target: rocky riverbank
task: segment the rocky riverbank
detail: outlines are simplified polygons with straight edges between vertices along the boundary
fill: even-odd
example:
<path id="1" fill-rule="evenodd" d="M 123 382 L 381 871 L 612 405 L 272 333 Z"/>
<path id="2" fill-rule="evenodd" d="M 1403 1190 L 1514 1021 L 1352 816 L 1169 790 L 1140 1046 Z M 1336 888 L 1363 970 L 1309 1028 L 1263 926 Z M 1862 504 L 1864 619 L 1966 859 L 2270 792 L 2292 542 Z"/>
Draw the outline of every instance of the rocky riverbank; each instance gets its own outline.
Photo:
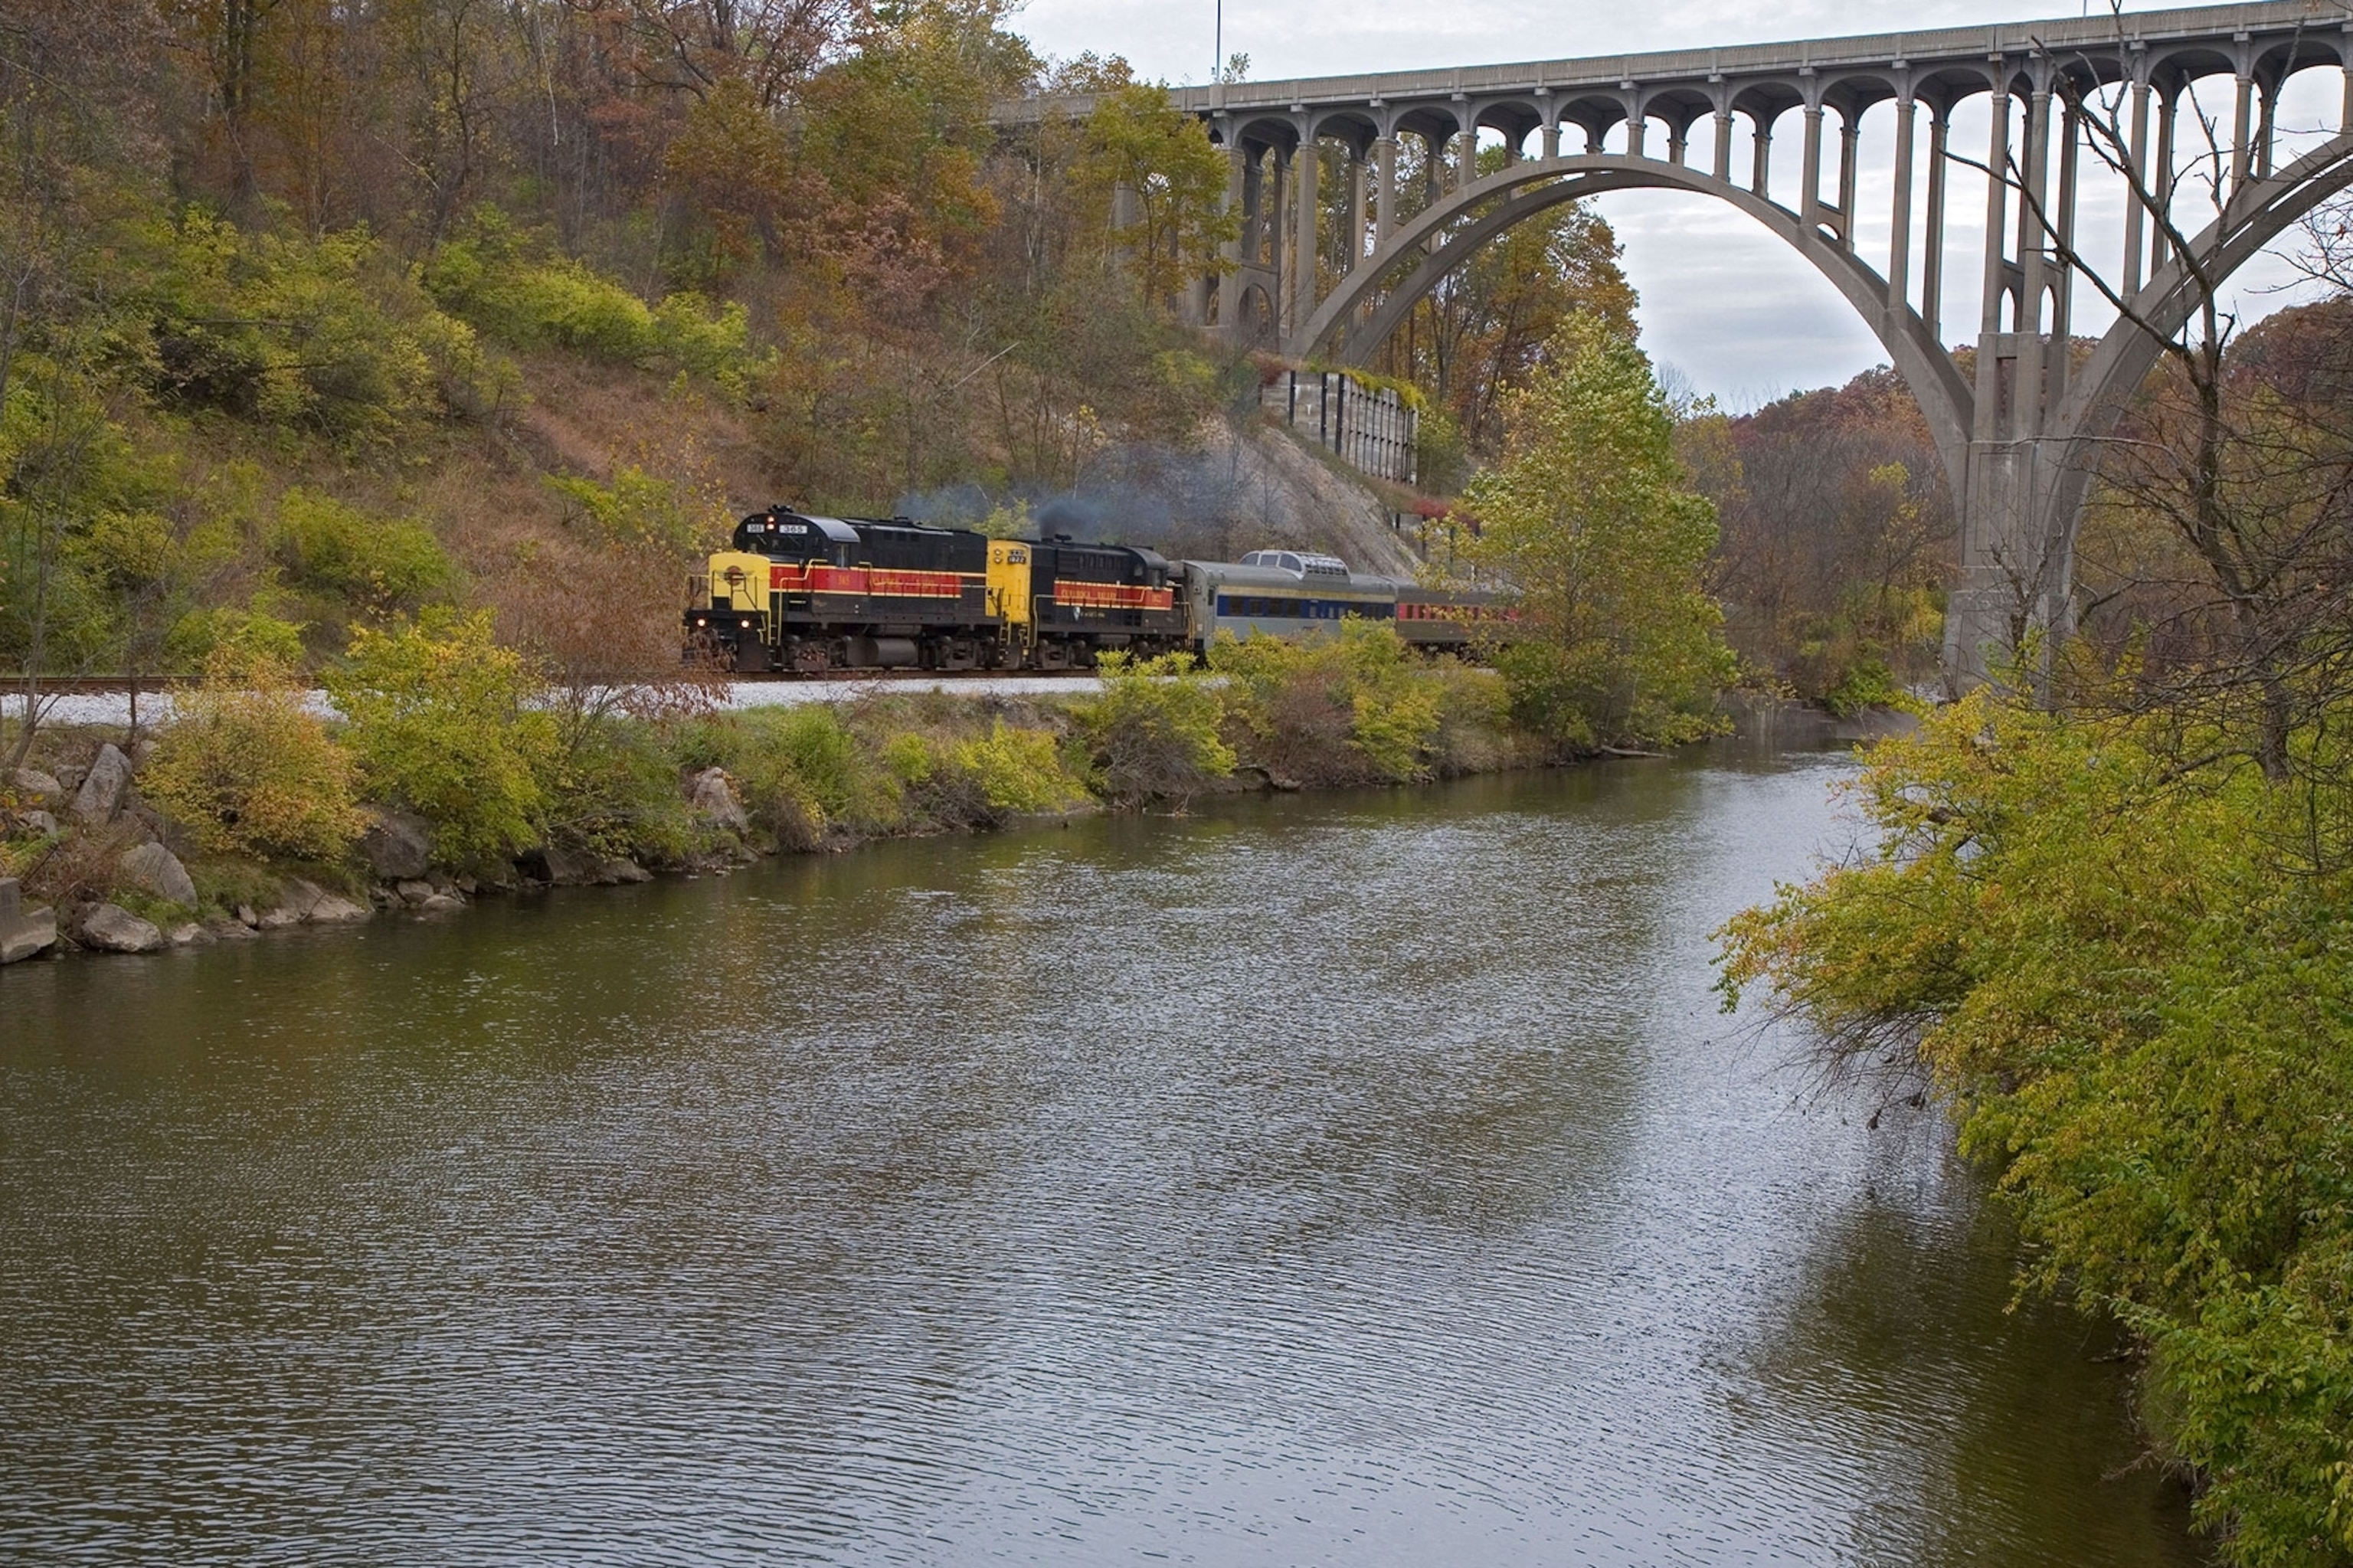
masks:
<path id="1" fill-rule="evenodd" d="M 1045 696 L 874 692 L 839 703 L 752 710 L 551 715 L 548 697 L 491 712 L 409 690 L 388 719 L 378 692 L 358 692 L 340 723 L 309 711 L 298 692 L 190 694 L 181 715 L 153 735 L 53 727 L 40 732 L 28 766 L 0 780 L 0 948 L 8 962 L 63 952 L 142 953 L 301 927 L 452 914 L 478 898 L 555 886 L 639 883 L 661 873 L 719 874 L 773 853 L 841 850 L 878 838 L 988 831 L 1022 819 L 1122 809 L 1180 810 L 1204 793 L 1404 782 L 1534 765 L 1558 755 L 1513 728 L 1506 693 L 1493 672 L 1415 659 L 1388 635 L 1366 632 L 1308 648 L 1271 642 L 1230 653 L 1213 673 L 1170 662 L 1112 668 L 1084 694 Z"/>

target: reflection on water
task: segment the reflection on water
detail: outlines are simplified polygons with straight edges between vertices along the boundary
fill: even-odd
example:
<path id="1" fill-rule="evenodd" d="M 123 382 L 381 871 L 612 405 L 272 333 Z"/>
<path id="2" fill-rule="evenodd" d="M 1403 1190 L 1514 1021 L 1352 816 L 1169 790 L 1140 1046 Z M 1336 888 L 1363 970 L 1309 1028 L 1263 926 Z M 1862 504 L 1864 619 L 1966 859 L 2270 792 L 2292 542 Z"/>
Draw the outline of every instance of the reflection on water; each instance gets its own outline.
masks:
<path id="1" fill-rule="evenodd" d="M 2189 1563 L 2179 1500 L 2131 1461 L 2121 1381 L 2078 1320 L 2007 1305 L 2008 1242 L 1926 1117 L 1811 1101 L 1714 1009 L 1707 932 L 1837 835 L 1825 792 L 1838 762 L 1715 756 L 1392 794 L 1233 804 L 1180 821 L 1116 821 L 772 864 L 734 878 L 543 896 L 429 927 L 399 924 L 132 961 L 20 965 L 0 981 L 0 1559 L 306 1563 L 844 1562 Z"/>

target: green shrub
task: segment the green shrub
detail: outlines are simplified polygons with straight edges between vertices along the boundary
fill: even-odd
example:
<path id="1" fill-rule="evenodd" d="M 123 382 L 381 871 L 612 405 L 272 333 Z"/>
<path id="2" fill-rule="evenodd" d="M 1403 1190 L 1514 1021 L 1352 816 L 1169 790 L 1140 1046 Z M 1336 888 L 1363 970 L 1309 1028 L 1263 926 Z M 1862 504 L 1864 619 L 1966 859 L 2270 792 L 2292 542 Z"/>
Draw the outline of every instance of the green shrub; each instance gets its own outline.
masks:
<path id="1" fill-rule="evenodd" d="M 654 308 L 617 281 L 600 276 L 577 260 L 551 253 L 541 238 L 522 232 L 496 207 L 477 207 L 460 236 L 443 245 L 421 271 L 424 287 L 437 302 L 500 340 L 519 346 L 560 347 L 612 363 L 643 366 L 658 360 L 712 381 L 733 395 L 741 395 L 750 367 L 748 315 L 740 304 L 715 306 L 691 291 L 673 293 Z"/>
<path id="2" fill-rule="evenodd" d="M 248 657 L 267 660 L 290 670 L 299 667 L 303 656 L 302 626 L 256 609 L 222 606 L 190 611 L 175 622 L 164 643 L 167 662 L 176 669 L 201 667 L 217 652 L 227 651 Z"/>
<path id="3" fill-rule="evenodd" d="M 543 768 L 542 780 L 545 804 L 542 825 L 546 838 L 609 856 L 627 855 L 659 864 L 679 863 L 692 846 L 695 835 L 691 813 L 680 789 L 674 763 L 656 726 L 612 717 L 576 730 L 570 746 Z"/>
<path id="4" fill-rule="evenodd" d="M 413 611 L 448 593 L 456 579 L 455 568 L 430 529 L 413 522 L 373 519 L 352 506 L 315 492 L 295 487 L 280 497 L 274 550 L 292 580 L 301 586 L 332 596 L 355 608 L 377 615 Z"/>
<path id="5" fill-rule="evenodd" d="M 201 209 L 190 209 L 177 223 L 154 225 L 142 237 L 154 262 L 148 298 L 152 339 L 143 358 L 154 393 L 169 401 L 221 408 L 267 424 L 309 429 L 343 439 L 395 440 L 421 422 L 479 401 L 484 386 L 496 379 L 469 330 L 441 313 L 413 281 L 387 260 L 364 228 L 309 238 L 244 230 Z"/>
<path id="6" fill-rule="evenodd" d="M 354 630 L 346 664 L 326 675 L 328 693 L 346 721 L 344 736 L 371 798 L 414 810 L 434 823 L 438 848 L 458 864 L 502 859 L 541 841 L 546 797 L 543 781 L 555 758 L 554 730 L 549 716 L 529 706 L 541 689 L 520 654 L 493 641 L 489 613 L 462 616 L 447 609 L 427 609 L 414 624 Z"/>
<path id="7" fill-rule="evenodd" d="M 1101 692 L 1076 705 L 1075 713 L 1086 738 L 1097 786 L 1107 800 L 1131 806 L 1159 798 L 1182 803 L 1211 779 L 1231 775 L 1237 758 L 1219 733 L 1226 711 L 1219 689 L 1184 653 L 1138 660 L 1119 652 L 1100 658 Z"/>
<path id="8" fill-rule="evenodd" d="M 1058 737 L 1049 731 L 1008 726 L 1001 717 L 995 719 L 988 736 L 956 745 L 951 755 L 955 767 L 975 779 L 988 805 L 998 812 L 1032 813 L 1060 810 L 1087 798 L 1082 784 L 1071 776 L 1064 764 Z"/>
<path id="9" fill-rule="evenodd" d="M 227 645 L 209 658 L 202 683 L 175 695 L 175 715 L 138 779 L 142 794 L 187 830 L 199 847 L 210 853 L 320 861 L 334 860 L 347 851 L 364 825 L 353 801 L 354 761 L 310 710 L 290 663 Z"/>
<path id="10" fill-rule="evenodd" d="M 1210 652 L 1211 667 L 1229 681 L 1229 704 L 1247 738 L 1252 759 L 1288 778 L 1316 784 L 1398 782 L 1428 777 L 1436 770 L 1447 688 L 1440 676 L 1385 623 L 1353 620 L 1341 622 L 1335 635 L 1297 641 L 1259 634 L 1244 641 L 1222 637 Z"/>

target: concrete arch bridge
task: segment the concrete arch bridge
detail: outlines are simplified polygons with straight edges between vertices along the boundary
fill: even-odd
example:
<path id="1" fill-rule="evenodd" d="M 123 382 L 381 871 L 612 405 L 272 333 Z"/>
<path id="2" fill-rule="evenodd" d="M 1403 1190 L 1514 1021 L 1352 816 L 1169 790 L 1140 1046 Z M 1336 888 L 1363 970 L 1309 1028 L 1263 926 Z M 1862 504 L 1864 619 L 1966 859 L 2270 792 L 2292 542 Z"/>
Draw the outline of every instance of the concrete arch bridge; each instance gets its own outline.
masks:
<path id="1" fill-rule="evenodd" d="M 1197 282 L 1182 304 L 1190 320 L 1231 337 L 1343 365 L 1366 365 L 1418 301 L 1514 225 L 1580 198 L 1632 188 L 1680 191 L 1718 199 L 1778 237 L 1829 280 L 1883 344 L 1933 430 L 1962 522 L 1961 568 L 1947 620 L 1947 667 L 1957 685 L 1983 679 L 1989 652 L 2015 646 L 2028 628 L 2068 625 L 2075 531 L 2097 445 L 2163 351 L 2211 294 L 2282 231 L 2353 181 L 2353 5 L 2343 0 L 2261 0 L 2257 3 L 1755 46 L 1181 89 L 1176 101 L 1204 121 L 1229 160 L 1228 200 L 1243 220 L 1220 275 Z M 1967 377 L 1945 345 L 1947 196 L 1957 176 L 1984 190 L 1984 249 L 1977 257 L 1976 362 Z M 2075 304 L 2088 290 L 2119 312 L 2087 362 L 2064 353 Z M 1864 180 L 1863 117 L 1892 106 L 1893 155 Z M 2078 215 L 2104 197 L 2122 233 L 2078 243 Z M 1085 112 L 1082 99 L 1018 105 L 1008 119 Z M 1857 208 L 1864 185 L 1891 189 L 1884 228 Z M 1478 175 L 1481 133 L 1503 143 L 1503 169 Z M 1985 141 L 1957 142 L 1957 110 L 1985 118 Z M 1319 188 L 1328 168 L 1347 188 L 1330 203 Z"/>

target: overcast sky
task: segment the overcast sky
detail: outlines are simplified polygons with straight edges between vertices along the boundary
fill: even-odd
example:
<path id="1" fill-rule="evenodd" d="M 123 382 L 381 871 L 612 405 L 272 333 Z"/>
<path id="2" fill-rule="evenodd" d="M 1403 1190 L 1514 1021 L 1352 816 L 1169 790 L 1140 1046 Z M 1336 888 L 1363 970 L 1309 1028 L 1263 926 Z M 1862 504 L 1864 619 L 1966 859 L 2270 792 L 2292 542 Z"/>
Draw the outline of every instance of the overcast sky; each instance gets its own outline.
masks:
<path id="1" fill-rule="evenodd" d="M 1249 54 L 1253 79 L 1539 59 L 2010 21 L 2070 14 L 2068 7 L 1966 0 L 1782 0 L 1771 5 L 1695 0 L 1599 5 L 1571 0 L 1224 0 L 1224 48 Z M 1736 409 L 1746 409 L 1790 389 L 1834 384 L 1887 357 L 1874 338 L 1820 275 L 1747 219 L 1705 197 L 1635 191 L 1603 197 L 1599 205 L 1625 245 L 1624 267 L 1640 294 L 1644 342 L 1652 355 Z M 1041 52 L 1064 58 L 1085 50 L 1124 56 L 1144 75 L 1181 84 L 1207 80 L 1211 71 L 1215 0 L 1031 0 L 1013 23 Z M 1981 245 L 1982 196 L 1965 201 L 1957 187 L 1952 201 L 1945 338 L 1974 340 L 1974 268 L 1960 248 Z M 1886 185 L 1871 147 L 1893 132 L 1866 120 L 1860 244 L 1886 230 Z M 2242 274 L 2237 302 L 2250 319 L 2284 302 L 2284 268 L 2258 266 Z M 2095 330 L 2106 322 L 2086 291 L 2077 324 Z M 2099 204 L 2087 187 L 2085 223 L 2097 226 Z"/>

